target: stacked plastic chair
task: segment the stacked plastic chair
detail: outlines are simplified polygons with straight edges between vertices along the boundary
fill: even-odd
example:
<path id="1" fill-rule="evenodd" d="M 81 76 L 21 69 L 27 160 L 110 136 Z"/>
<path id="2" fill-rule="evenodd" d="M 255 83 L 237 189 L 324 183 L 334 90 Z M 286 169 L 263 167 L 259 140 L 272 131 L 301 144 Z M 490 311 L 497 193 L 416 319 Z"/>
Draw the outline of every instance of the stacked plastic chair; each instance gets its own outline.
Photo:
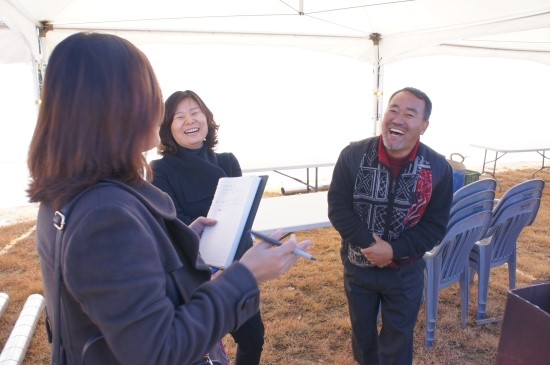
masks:
<path id="1" fill-rule="evenodd" d="M 424 295 L 425 305 L 426 336 L 425 345 L 429 349 L 434 345 L 436 327 L 439 291 L 457 282 L 460 284 L 461 307 L 461 326 L 465 327 L 467 323 L 467 316 L 469 301 L 469 285 L 470 281 L 469 260 L 470 253 L 476 242 L 485 236 L 492 218 L 492 211 L 495 193 L 496 181 L 492 179 L 485 179 L 491 181 L 469 184 L 455 192 L 451 209 L 450 218 L 446 235 L 436 247 L 423 256 L 426 263 L 425 278 L 425 291 Z M 475 195 L 476 199 L 470 198 Z"/>
<path id="2" fill-rule="evenodd" d="M 492 210 L 495 203 L 495 191 L 497 184 L 496 179 L 486 179 L 478 180 L 461 188 L 454 193 L 453 198 L 448 226 L 449 227 L 457 221 L 464 217 L 477 211 L 486 210 Z"/>
<path id="3" fill-rule="evenodd" d="M 476 243 L 470 255 L 469 263 L 471 276 L 478 272 L 478 296 L 477 319 L 481 320 L 485 319 L 486 313 L 490 275 L 490 270 L 504 264 L 508 264 L 509 282 L 509 289 L 514 289 L 516 284 L 516 256 L 517 240 L 520 234 L 525 227 L 532 224 L 539 210 L 541 198 L 545 183 L 543 179 L 531 179 L 513 186 L 499 199 L 493 210 L 493 218 L 489 228 L 484 238 Z"/>
<path id="4" fill-rule="evenodd" d="M 453 206 L 459 203 L 463 203 L 463 199 L 470 197 L 474 194 L 479 192 L 490 191 L 494 192 L 497 186 L 497 181 L 492 178 L 484 178 L 486 179 L 481 179 L 473 182 L 464 186 L 458 190 L 453 194 Z"/>

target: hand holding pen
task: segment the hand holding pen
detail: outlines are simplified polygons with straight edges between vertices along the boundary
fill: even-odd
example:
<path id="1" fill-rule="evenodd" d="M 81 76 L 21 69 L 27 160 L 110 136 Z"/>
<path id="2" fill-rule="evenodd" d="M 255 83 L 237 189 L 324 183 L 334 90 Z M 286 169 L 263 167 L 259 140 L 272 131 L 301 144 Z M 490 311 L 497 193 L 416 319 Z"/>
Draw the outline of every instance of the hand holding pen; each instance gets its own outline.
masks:
<path id="1" fill-rule="evenodd" d="M 258 283 L 264 282 L 278 277 L 288 271 L 301 257 L 294 252 L 298 249 L 306 254 L 312 244 L 312 240 L 297 241 L 295 235 L 291 235 L 290 239 L 284 243 L 279 242 L 278 240 L 267 236 L 266 238 L 277 243 L 275 244 L 262 239 L 250 247 L 239 260 L 239 263 L 245 266 L 252 274 Z M 273 237 L 281 237 L 283 233 L 279 231 L 270 235 Z M 253 235 L 250 231 L 245 233 Z M 262 234 L 261 237 L 266 237 Z"/>
<path id="2" fill-rule="evenodd" d="M 275 239 L 268 236 L 252 230 L 250 232 L 253 238 L 257 238 L 276 246 L 281 246 L 282 244 L 281 242 Z M 292 252 L 295 254 L 303 257 L 310 260 L 317 260 L 315 257 L 308 253 L 298 248 L 297 248 Z"/>

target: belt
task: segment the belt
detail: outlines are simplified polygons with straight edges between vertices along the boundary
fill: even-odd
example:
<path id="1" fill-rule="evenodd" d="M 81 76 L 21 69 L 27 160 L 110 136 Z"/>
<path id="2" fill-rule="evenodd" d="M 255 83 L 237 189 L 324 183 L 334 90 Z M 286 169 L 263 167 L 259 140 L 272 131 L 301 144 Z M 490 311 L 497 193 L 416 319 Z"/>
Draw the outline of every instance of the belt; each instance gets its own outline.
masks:
<path id="1" fill-rule="evenodd" d="M 389 264 L 385 267 L 390 268 L 397 269 L 397 268 L 411 264 L 415 262 L 420 258 L 417 257 L 413 257 L 415 258 L 407 258 L 394 260 Z"/>

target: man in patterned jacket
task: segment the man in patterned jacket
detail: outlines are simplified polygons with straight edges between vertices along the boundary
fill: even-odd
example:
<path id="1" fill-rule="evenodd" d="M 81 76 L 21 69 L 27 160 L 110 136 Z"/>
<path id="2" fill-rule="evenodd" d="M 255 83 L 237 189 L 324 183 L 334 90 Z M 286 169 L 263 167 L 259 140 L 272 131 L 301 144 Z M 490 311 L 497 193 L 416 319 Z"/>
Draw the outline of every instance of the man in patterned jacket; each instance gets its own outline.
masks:
<path id="1" fill-rule="evenodd" d="M 328 213 L 330 221 L 341 236 L 341 257 L 344 268 L 344 284 L 352 327 L 352 347 L 355 360 L 362 364 L 412 364 L 413 346 L 413 332 L 423 295 L 425 263 L 422 256 L 437 244 L 445 235 L 453 193 L 452 169 L 444 157 L 421 142 L 420 137 L 428 128 L 432 105 L 427 95 L 418 89 L 407 87 L 396 92 L 391 96 L 382 123 L 382 135 L 351 143 L 342 150 L 335 166 L 328 194 Z M 379 335 L 377 328 L 377 316 L 380 307 L 382 318 L 382 328 Z"/>

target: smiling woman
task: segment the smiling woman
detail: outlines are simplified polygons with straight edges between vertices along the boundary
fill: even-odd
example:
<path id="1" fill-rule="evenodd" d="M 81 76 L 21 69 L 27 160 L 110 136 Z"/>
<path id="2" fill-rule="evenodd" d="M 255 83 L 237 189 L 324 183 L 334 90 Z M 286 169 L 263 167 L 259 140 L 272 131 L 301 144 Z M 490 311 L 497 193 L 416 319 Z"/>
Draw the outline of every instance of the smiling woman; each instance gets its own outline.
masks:
<path id="1" fill-rule="evenodd" d="M 171 123 L 170 130 L 171 134 L 175 141 L 179 146 L 191 149 L 200 148 L 208 137 L 210 129 L 213 140 L 217 142 L 217 133 L 218 125 L 214 122 L 212 113 L 195 93 L 191 91 L 184 92 L 175 92 L 167 101 L 167 105 L 171 105 L 171 100 L 178 98 L 180 101 L 176 104 Z"/>
<path id="2" fill-rule="evenodd" d="M 213 152 L 218 143 L 218 125 L 211 110 L 207 106 L 201 97 L 191 90 L 174 92 L 165 102 L 165 112 L 159 133 L 161 142 L 158 148 L 163 157 L 151 163 L 153 174 L 153 184 L 170 196 L 175 206 L 177 215 L 180 220 L 189 224 L 199 217 L 208 215 L 221 178 L 243 176 L 238 160 L 233 153 L 219 153 Z M 259 312 L 230 333 L 238 345 L 235 365 L 259 365 L 264 341 L 264 326 Z M 240 259 L 246 249 L 253 245 L 250 236 L 241 250 L 236 251 L 235 258 Z"/>

